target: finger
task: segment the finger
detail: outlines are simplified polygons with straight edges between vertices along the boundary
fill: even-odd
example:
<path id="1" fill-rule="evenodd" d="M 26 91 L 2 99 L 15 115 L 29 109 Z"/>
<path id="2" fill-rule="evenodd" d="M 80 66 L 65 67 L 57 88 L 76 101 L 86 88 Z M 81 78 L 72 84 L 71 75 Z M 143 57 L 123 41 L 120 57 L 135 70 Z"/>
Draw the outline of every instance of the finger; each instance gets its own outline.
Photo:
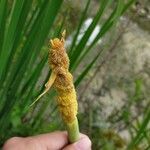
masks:
<path id="1" fill-rule="evenodd" d="M 65 147 L 63 150 L 91 150 L 91 142 L 89 138 L 85 135 L 81 134 L 80 136 L 80 140 L 76 142 Z"/>
<path id="2" fill-rule="evenodd" d="M 19 137 L 14 137 L 5 142 L 4 147 L 3 145 L 3 150 L 27 150 L 25 149 L 32 150 L 42 150 L 46 149 L 53 150 L 59 150 L 63 148 L 64 146 L 68 144 L 68 137 L 66 132 L 61 132 L 57 131 L 59 132 L 47 133 L 49 134 L 43 134 L 35 136 L 23 138 Z"/>
<path id="3" fill-rule="evenodd" d="M 47 149 L 54 150 L 54 149 L 57 150 L 61 149 L 66 145 L 68 144 L 68 137 L 66 132 L 62 132 L 58 131 L 56 132 L 45 134 L 43 134 L 31 137 L 35 140 L 37 141 L 35 142 L 41 143 L 39 144 L 43 147 L 46 147 Z"/>
<path id="4" fill-rule="evenodd" d="M 24 138 L 17 137 L 13 137 L 9 139 L 4 143 L 4 144 L 2 148 L 2 150 L 17 150 L 15 149 L 19 150 L 17 149 L 26 150 L 22 147 L 24 147 L 24 141 L 22 139 Z"/>

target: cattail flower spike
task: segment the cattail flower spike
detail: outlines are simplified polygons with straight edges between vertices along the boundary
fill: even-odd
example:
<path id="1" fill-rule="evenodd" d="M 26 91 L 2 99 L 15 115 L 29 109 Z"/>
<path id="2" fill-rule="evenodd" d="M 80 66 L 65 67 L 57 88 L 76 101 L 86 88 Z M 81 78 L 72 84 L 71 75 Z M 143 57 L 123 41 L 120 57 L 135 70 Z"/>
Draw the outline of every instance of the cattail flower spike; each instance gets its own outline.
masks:
<path id="1" fill-rule="evenodd" d="M 40 94 L 37 98 L 30 106 L 31 106 L 40 99 L 43 95 L 47 93 L 49 89 L 53 86 L 57 92 L 57 101 L 59 110 L 61 114 L 63 120 L 67 128 L 68 135 L 70 143 L 76 142 L 79 138 L 79 130 L 77 116 L 76 118 L 78 107 L 76 93 L 75 88 L 73 82 L 73 77 L 71 73 L 69 71 L 69 58 L 67 54 L 64 46 L 65 42 L 65 38 L 66 32 L 65 30 L 63 31 L 61 39 L 55 38 L 51 40 L 50 39 L 51 48 L 49 52 L 49 64 L 52 71 L 51 75 L 48 81 L 45 85 L 46 88 L 45 89 L 42 94 Z"/>

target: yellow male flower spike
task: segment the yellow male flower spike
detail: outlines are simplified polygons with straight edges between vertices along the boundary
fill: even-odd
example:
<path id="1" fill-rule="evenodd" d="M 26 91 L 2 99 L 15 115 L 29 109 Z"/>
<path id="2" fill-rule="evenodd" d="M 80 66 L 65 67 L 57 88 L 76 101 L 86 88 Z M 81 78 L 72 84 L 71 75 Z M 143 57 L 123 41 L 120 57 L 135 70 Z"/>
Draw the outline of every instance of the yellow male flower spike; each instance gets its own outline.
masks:
<path id="1" fill-rule="evenodd" d="M 64 36 L 65 38 L 65 30 L 62 34 L 62 38 L 61 39 L 55 38 L 52 40 L 50 40 L 51 48 L 49 52 L 49 64 L 52 71 L 51 75 L 48 81 L 45 86 L 46 86 L 46 88 L 43 93 L 39 95 L 37 99 L 31 105 L 31 106 L 45 94 L 50 88 L 53 85 L 56 90 L 58 95 L 57 98 L 58 107 L 60 111 L 62 117 L 67 127 L 68 134 L 69 138 L 69 141 L 72 143 L 78 140 L 79 138 L 79 130 L 77 116 L 76 118 L 78 106 L 77 101 L 76 94 L 73 82 L 73 78 L 70 72 L 69 71 L 69 59 L 64 46 L 65 41 Z"/>

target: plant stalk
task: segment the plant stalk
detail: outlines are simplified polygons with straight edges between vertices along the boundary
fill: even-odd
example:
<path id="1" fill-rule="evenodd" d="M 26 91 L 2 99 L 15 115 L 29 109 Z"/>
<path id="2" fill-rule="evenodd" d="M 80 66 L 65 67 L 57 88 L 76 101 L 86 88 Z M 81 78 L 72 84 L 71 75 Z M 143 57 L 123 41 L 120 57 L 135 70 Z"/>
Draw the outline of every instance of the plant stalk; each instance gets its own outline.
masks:
<path id="1" fill-rule="evenodd" d="M 67 130 L 68 134 L 69 142 L 72 143 L 73 143 L 79 140 L 79 128 L 77 116 L 74 121 L 71 123 L 66 123 Z"/>

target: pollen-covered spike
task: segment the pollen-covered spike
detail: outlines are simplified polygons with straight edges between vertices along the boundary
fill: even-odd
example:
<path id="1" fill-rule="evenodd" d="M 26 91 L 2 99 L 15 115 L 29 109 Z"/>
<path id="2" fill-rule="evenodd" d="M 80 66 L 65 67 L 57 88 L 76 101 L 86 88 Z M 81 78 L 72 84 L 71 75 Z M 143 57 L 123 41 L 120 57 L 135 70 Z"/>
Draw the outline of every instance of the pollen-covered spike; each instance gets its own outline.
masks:
<path id="1" fill-rule="evenodd" d="M 56 78 L 56 73 L 52 72 L 50 77 L 48 81 L 45 85 L 46 88 L 45 89 L 42 94 L 39 95 L 36 99 L 30 106 L 30 107 L 34 105 L 41 97 L 47 93 L 53 84 Z"/>
<path id="2" fill-rule="evenodd" d="M 53 85 L 55 90 L 57 91 L 57 97 L 58 107 L 60 111 L 62 118 L 64 121 L 67 127 L 68 135 L 70 143 L 76 142 L 79 138 L 79 130 L 77 116 L 78 106 L 76 93 L 75 88 L 73 82 L 73 77 L 71 73 L 69 71 L 69 58 L 66 52 L 65 45 L 65 41 L 66 31 L 65 29 L 62 33 L 62 34 L 61 38 L 55 38 L 50 40 L 51 47 L 49 53 L 49 63 L 51 70 L 52 68 L 52 73 L 48 81 L 45 85 L 46 88 L 45 89 L 42 94 L 40 94 L 37 98 L 30 106 L 31 106 L 39 100 L 43 95 L 47 93 L 51 86 Z"/>

